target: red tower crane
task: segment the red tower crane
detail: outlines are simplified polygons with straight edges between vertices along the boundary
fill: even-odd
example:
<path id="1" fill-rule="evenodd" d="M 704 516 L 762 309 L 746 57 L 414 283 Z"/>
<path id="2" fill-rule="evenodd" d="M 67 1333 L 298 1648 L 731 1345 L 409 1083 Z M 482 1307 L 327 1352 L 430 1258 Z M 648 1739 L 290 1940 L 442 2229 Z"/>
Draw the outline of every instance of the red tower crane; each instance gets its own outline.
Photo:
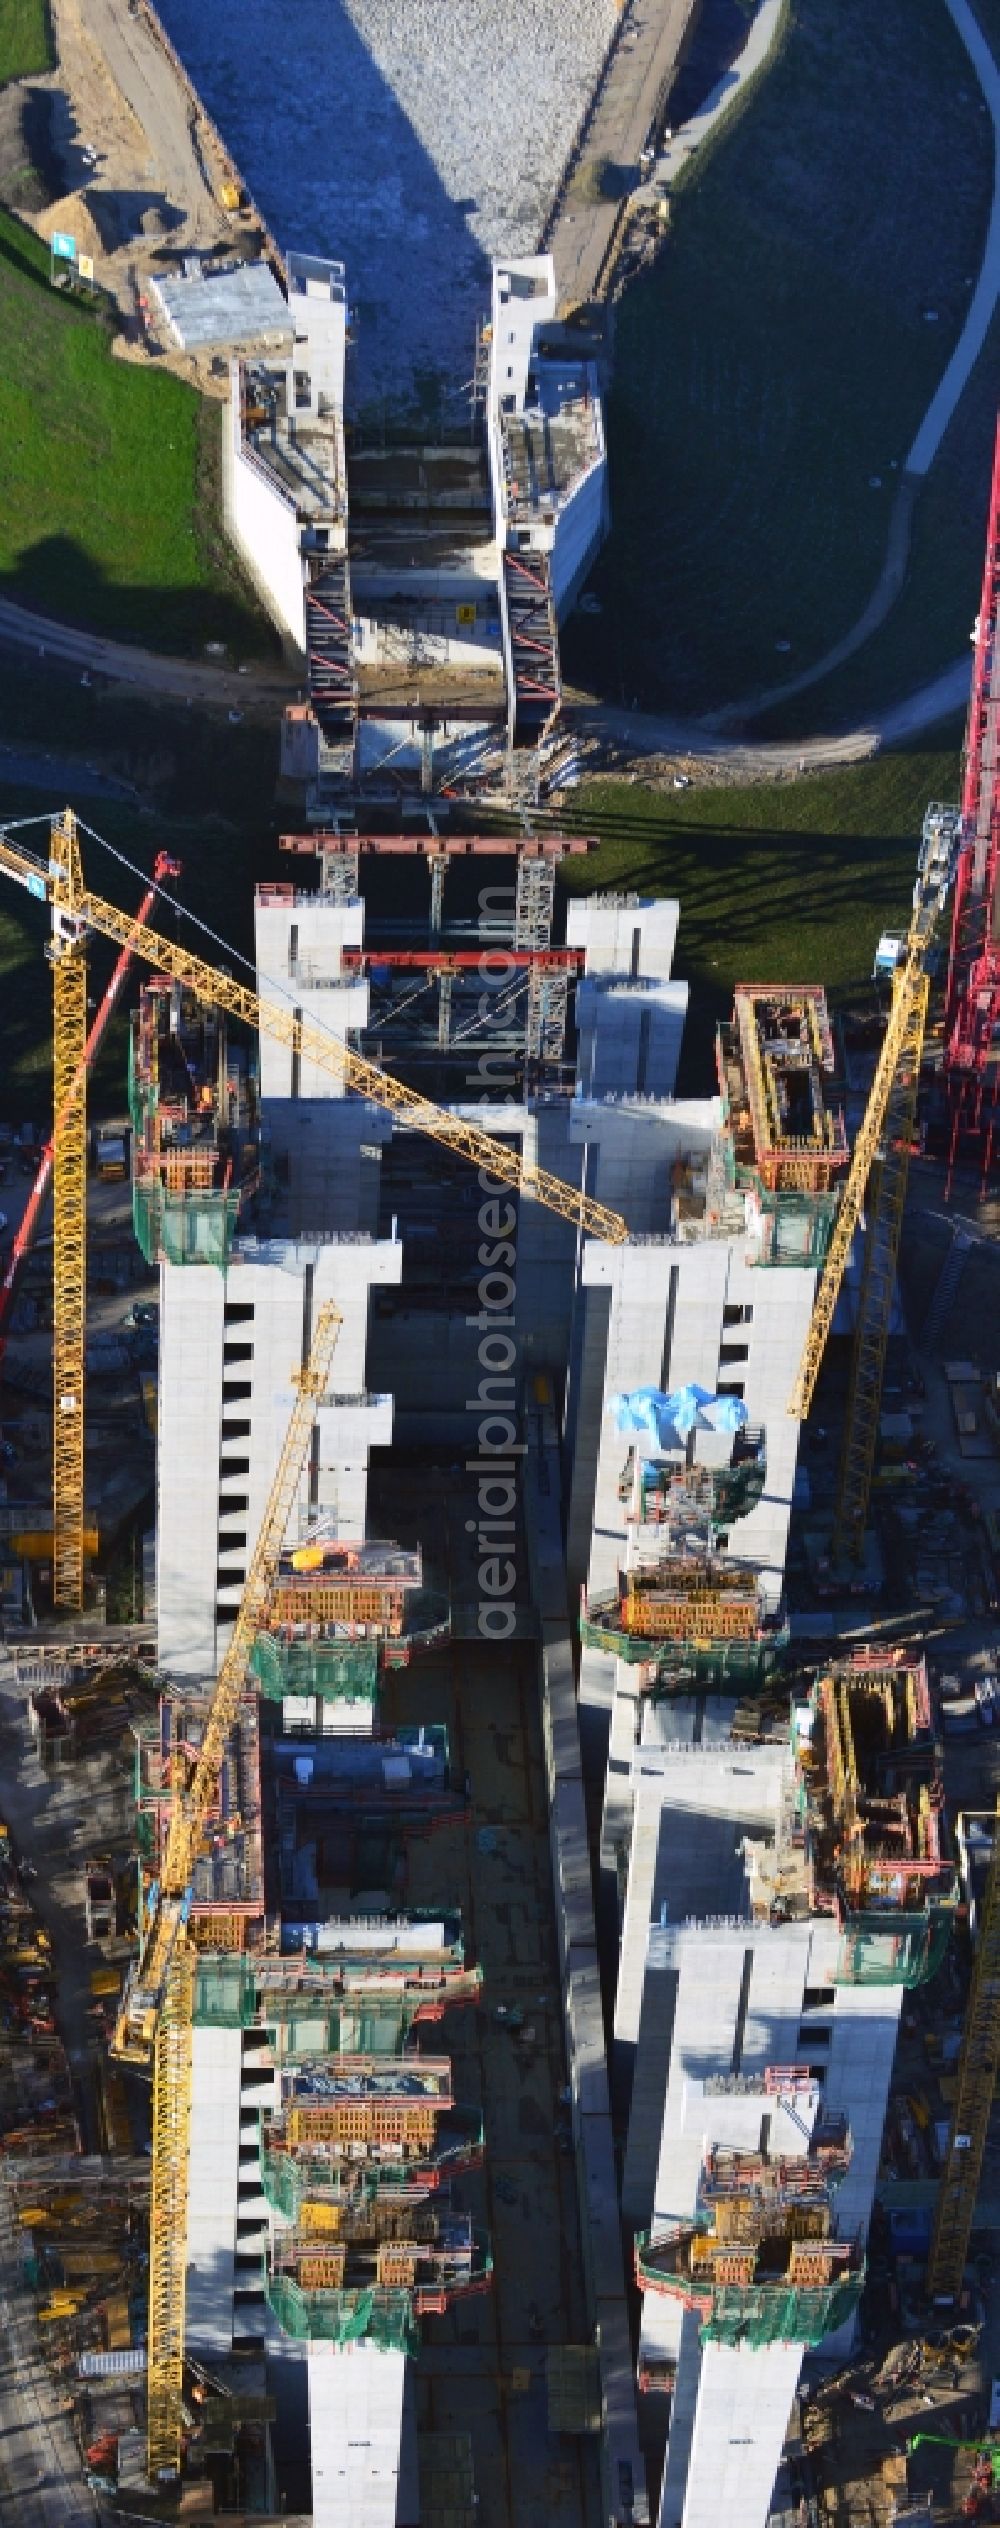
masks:
<path id="1" fill-rule="evenodd" d="M 957 1155 L 964 1140 L 978 1149 L 983 1181 L 989 1176 L 1000 1119 L 1000 1086 L 995 1039 L 1000 1012 L 1000 421 L 998 417 L 980 611 L 976 625 L 973 679 L 967 728 L 960 849 L 957 867 L 944 1030 L 944 1082 L 948 1114 L 948 1192 Z"/>

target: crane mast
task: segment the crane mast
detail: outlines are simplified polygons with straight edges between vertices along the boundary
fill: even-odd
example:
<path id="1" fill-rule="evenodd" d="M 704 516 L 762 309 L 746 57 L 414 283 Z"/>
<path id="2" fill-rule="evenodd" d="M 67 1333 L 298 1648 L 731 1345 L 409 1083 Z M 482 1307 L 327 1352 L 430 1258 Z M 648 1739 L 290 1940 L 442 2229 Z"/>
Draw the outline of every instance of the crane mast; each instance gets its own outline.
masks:
<path id="1" fill-rule="evenodd" d="M 218 1784 L 224 1751 L 238 1714 L 254 1641 L 266 1613 L 319 1402 L 325 1390 L 342 1317 L 336 1306 L 326 1302 L 318 1312 L 308 1365 L 292 1379 L 297 1393 L 232 1633 L 206 1715 L 199 1754 L 189 1784 L 174 1784 L 161 1878 L 112 2041 L 112 2049 L 123 2061 L 145 2067 L 153 2061 L 153 2124 L 150 2231 L 147 2439 L 150 2482 L 177 2474 L 180 2465 L 187 2244 L 188 2173 L 195 1951 L 188 1928 L 192 1880 Z"/>
<path id="2" fill-rule="evenodd" d="M 53 976 L 53 1110 L 55 1122 L 53 1170 L 54 1285 L 53 1324 L 53 1596 L 56 1607 L 78 1610 L 83 1602 L 84 1458 L 84 1391 L 86 1296 L 86 1107 L 87 965 L 85 928 L 79 917 L 82 872 L 75 818 L 68 809 L 53 835 L 52 928 L 49 952 Z"/>
<path id="3" fill-rule="evenodd" d="M 997 747 L 1000 724 L 1000 422 L 998 418 L 989 509 L 980 608 L 975 628 L 972 686 L 966 734 L 961 847 L 958 859 L 946 995 L 943 1070 L 949 1125 L 946 1200 L 950 1193 L 953 1172 L 963 1141 L 978 1149 L 984 1189 L 990 1173 L 998 1124 L 997 1030 L 1000 1019 L 1000 812 L 997 793 Z"/>
<path id="4" fill-rule="evenodd" d="M 174 1788 L 159 1888 L 115 2029 L 112 2048 L 124 2061 L 148 2063 L 171 1954 L 184 1925 L 193 1869 L 200 1850 L 206 1822 L 217 1789 L 223 1754 L 237 1714 L 253 1645 L 268 1604 L 318 1402 L 323 1393 L 342 1320 L 341 1311 L 329 1301 L 319 1309 L 308 1365 L 293 1378 L 297 1394 L 231 1634 L 206 1715 L 198 1757 L 189 1784 Z"/>
<path id="5" fill-rule="evenodd" d="M 787 1412 L 800 1422 L 808 1416 L 855 1234 L 861 1222 L 868 1178 L 879 1157 L 890 1100 L 904 1054 L 912 1052 L 917 1011 L 921 1045 L 927 994 L 925 967 L 926 934 L 914 925 L 908 935 L 905 958 L 894 979 L 893 1002 L 864 1119 L 856 1137 L 850 1167 L 816 1295 L 801 1362 Z"/>
<path id="6" fill-rule="evenodd" d="M 418 1131 L 466 1157 L 496 1180 L 535 1199 L 593 1237 L 612 1244 L 624 1244 L 629 1232 L 622 1217 L 556 1176 L 524 1160 L 519 1151 L 433 1101 L 352 1049 L 341 1039 L 281 1003 L 250 988 L 84 887 L 75 908 L 78 922 L 121 945 L 130 943 L 133 953 L 189 990 L 199 999 L 284 1044 L 389 1113 L 405 1128 Z M 41 862 L 0 828 L 0 870 L 49 902 L 58 901 L 64 884 L 63 866 Z M 54 847 L 62 828 L 54 828 Z"/>
<path id="7" fill-rule="evenodd" d="M 86 933 L 92 929 L 192 991 L 197 998 L 284 1044 L 387 1112 L 404 1128 L 419 1132 L 470 1161 L 494 1181 L 533 1198 L 584 1233 L 611 1244 L 624 1244 L 629 1230 L 620 1215 L 523 1157 L 521 1151 L 435 1103 L 274 998 L 264 997 L 84 887 L 75 817 L 68 808 L 52 825 L 49 861 L 29 852 L 8 829 L 0 828 L 0 871 L 52 909 L 53 935 L 49 951 L 54 979 L 54 1418 L 53 1463 L 54 1595 L 56 1606 L 79 1609 L 83 1603 L 86 1190 Z"/>
<path id="8" fill-rule="evenodd" d="M 859 1128 L 788 1411 L 802 1421 L 809 1411 L 856 1231 L 861 1223 L 868 1191 L 867 1236 L 835 1519 L 835 1536 L 850 1553 L 860 1552 L 868 1507 L 897 1253 L 901 1230 L 929 998 L 928 956 L 951 881 L 954 821 L 951 811 L 931 810 L 926 820 L 912 915 L 902 960 L 894 975 L 892 1003 L 865 1115 Z"/>

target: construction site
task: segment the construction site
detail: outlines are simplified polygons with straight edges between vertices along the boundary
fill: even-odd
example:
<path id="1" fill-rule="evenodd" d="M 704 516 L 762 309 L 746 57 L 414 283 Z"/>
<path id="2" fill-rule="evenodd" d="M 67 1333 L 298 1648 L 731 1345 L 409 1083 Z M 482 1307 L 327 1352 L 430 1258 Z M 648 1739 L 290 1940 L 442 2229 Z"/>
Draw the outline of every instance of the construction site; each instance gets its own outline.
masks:
<path id="1" fill-rule="evenodd" d="M 696 1085 L 677 1092 L 693 988 L 674 968 L 683 902 L 561 883 L 598 846 L 562 811 L 577 752 L 564 715 L 559 636 L 608 527 L 606 314 L 633 213 L 583 179 L 612 132 L 646 188 L 691 9 L 617 29 L 595 4 L 561 147 L 569 170 L 484 262 L 463 431 L 368 435 L 352 419 L 353 275 L 345 261 L 277 244 L 145 0 L 119 70 L 135 118 L 160 57 L 185 86 L 175 147 L 196 157 L 208 205 L 179 262 L 128 259 L 137 357 L 174 359 L 221 399 L 227 531 L 302 684 L 274 733 L 282 833 L 254 895 L 252 960 L 186 908 L 183 867 L 140 828 L 126 851 L 60 807 L 0 827 L 0 879 L 31 900 L 52 997 L 51 1109 L 0 1136 L 0 2498 L 32 2528 L 215 2518 L 325 2528 L 928 2528 L 1000 2515 L 1000 2194 L 993 2109 L 1000 2055 L 1000 1352 L 996 1282 L 1000 1132 L 1000 430 L 959 799 L 928 800 L 905 921 L 882 937 L 864 1002 L 834 1007 L 822 974 L 739 981 Z M 95 1059 L 127 1011 L 117 1111 L 97 1113 Z M 225 254 L 206 242 L 222 186 L 232 230 Z"/>

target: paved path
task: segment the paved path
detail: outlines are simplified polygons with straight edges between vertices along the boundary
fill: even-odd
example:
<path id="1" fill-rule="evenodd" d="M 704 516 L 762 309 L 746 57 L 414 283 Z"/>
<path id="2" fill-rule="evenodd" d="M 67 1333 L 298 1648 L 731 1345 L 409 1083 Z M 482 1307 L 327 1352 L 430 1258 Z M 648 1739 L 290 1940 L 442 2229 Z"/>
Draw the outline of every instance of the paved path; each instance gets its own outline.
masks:
<path id="1" fill-rule="evenodd" d="M 696 114 L 671 135 L 657 159 L 654 171 L 654 188 L 658 192 L 674 183 L 680 172 L 715 127 L 731 109 L 743 89 L 763 69 L 775 45 L 788 12 L 789 0 L 760 0 L 744 48 L 720 78 Z"/>
<path id="2" fill-rule="evenodd" d="M 909 563 L 913 515 L 917 491 L 931 467 L 981 351 L 1000 296 L 1000 73 L 968 0 L 944 0 L 972 64 L 992 120 L 994 133 L 994 186 L 991 212 L 980 270 L 961 334 L 907 454 L 889 520 L 885 560 L 873 593 L 852 627 L 817 661 L 790 679 L 726 708 L 715 716 L 714 725 L 720 729 L 753 719 L 825 680 L 861 649 L 887 619 L 905 584 Z"/>
<path id="3" fill-rule="evenodd" d="M 86 23 L 89 36 L 99 50 L 107 69 L 149 143 L 151 180 L 187 219 L 204 210 L 217 219 L 219 209 L 208 187 L 192 136 L 192 113 L 188 99 L 170 67 L 152 26 L 140 11 L 129 9 L 128 0 L 86 0 Z"/>
<path id="4" fill-rule="evenodd" d="M 737 780 L 766 781 L 786 775 L 847 765 L 867 758 L 920 733 L 967 707 L 971 675 L 971 652 L 916 693 L 855 728 L 843 732 L 793 740 L 756 742 L 722 732 L 717 725 L 636 711 L 615 710 L 600 704 L 568 705 L 565 715 L 568 723 L 582 732 L 610 741 L 630 756 L 664 756 L 703 763 L 706 772 Z"/>
<path id="5" fill-rule="evenodd" d="M 927 473 L 985 342 L 987 331 L 1000 295 L 1000 72 L 968 0 L 946 0 L 950 15 L 969 56 L 992 120 L 994 133 L 994 189 L 990 220 L 980 271 L 962 332 L 905 460 L 905 472 L 920 479 Z"/>
<path id="6" fill-rule="evenodd" d="M 625 9 L 604 76 L 598 88 L 577 161 L 565 187 L 559 209 L 547 228 L 545 242 L 553 254 L 560 311 L 596 300 L 601 292 L 615 236 L 627 207 L 630 184 L 638 175 L 640 156 L 675 77 L 697 0 L 633 0 Z"/>
<path id="7" fill-rule="evenodd" d="M 0 644 L 12 645 L 61 664 L 68 664 L 175 700 L 197 702 L 203 707 L 247 707 L 252 703 L 268 702 L 281 709 L 297 690 L 290 673 L 275 664 L 249 666 L 245 673 L 219 666 L 168 657 L 68 626 L 4 600 L 0 600 Z"/>
<path id="8" fill-rule="evenodd" d="M 797 675 L 759 693 L 752 700 L 733 703 L 708 716 L 708 724 L 721 731 L 754 720 L 772 708 L 823 681 L 859 651 L 886 620 L 903 589 L 909 564 L 913 514 L 918 478 L 903 475 L 889 518 L 886 554 L 879 579 L 863 611 L 848 631 L 817 661 Z"/>
<path id="9" fill-rule="evenodd" d="M 22 787 L 38 788 L 50 793 L 57 787 L 61 790 L 69 786 L 74 795 L 140 802 L 140 794 L 134 785 L 69 756 L 27 744 L 19 746 L 0 742 L 0 783 Z"/>

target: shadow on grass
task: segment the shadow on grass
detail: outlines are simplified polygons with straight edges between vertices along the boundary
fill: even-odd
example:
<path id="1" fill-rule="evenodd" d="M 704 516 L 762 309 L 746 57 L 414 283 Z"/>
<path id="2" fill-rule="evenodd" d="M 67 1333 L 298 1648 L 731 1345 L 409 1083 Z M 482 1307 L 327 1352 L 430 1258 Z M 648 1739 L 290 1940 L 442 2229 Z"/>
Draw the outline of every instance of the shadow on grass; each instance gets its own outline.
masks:
<path id="1" fill-rule="evenodd" d="M 134 644 L 170 656 L 197 656 L 209 643 L 224 642 L 233 664 L 257 657 L 281 659 L 279 638 L 260 611 L 251 612 L 254 600 L 240 596 L 235 559 L 231 562 L 233 589 L 191 580 L 189 586 L 153 587 L 128 581 L 128 554 L 122 555 L 122 577 L 110 578 L 72 538 L 57 533 L 28 547 L 15 569 L 0 572 L 0 597 L 75 629 Z M 217 544 L 221 567 L 231 566 L 219 526 Z M 192 528 L 192 552 L 197 551 Z"/>
<path id="2" fill-rule="evenodd" d="M 277 745 L 274 729 L 250 723 L 238 726 L 112 690 L 81 689 L 78 677 L 52 674 L 5 661 L 0 682 L 0 742 L 45 745 L 52 753 L 52 791 L 5 782 L 0 760 L 0 821 L 30 819 L 23 841 L 41 857 L 46 856 L 48 817 L 69 804 L 87 829 L 80 837 L 85 873 L 95 891 L 128 911 L 139 903 L 143 883 L 92 838 L 96 832 L 140 872 L 150 872 L 157 850 L 167 849 L 184 864 L 176 899 L 219 935 L 236 956 L 253 957 L 254 886 L 284 873 L 277 846 L 279 814 L 274 805 Z M 48 919 L 21 889 L 0 879 L 0 1116 L 8 1120 L 47 1119 L 51 1094 L 51 992 L 44 956 Z M 94 1113 L 123 1111 L 126 1073 L 126 1013 L 136 999 L 143 971 L 135 968 L 101 1052 L 90 1095 Z M 136 786 L 145 804 L 96 798 L 73 784 L 73 754 Z M 90 999 L 97 1001 L 113 962 L 114 948 L 95 936 L 89 950 Z M 170 932 L 178 918 L 162 898 L 153 925 Z M 201 946 L 211 962 L 227 962 L 225 950 L 204 938 Z"/>

